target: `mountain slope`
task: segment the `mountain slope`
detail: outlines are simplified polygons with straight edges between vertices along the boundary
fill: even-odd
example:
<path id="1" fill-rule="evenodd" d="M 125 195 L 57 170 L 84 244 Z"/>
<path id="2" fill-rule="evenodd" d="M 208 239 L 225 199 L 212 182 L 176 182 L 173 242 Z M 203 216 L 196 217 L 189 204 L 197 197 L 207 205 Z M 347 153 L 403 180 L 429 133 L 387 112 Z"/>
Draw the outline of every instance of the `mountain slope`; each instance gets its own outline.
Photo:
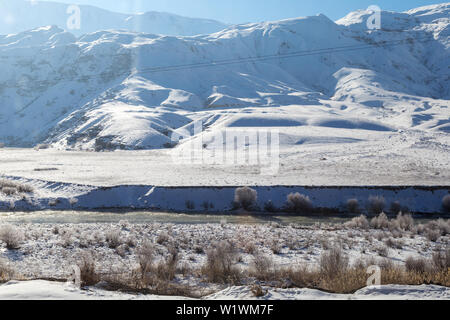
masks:
<path id="1" fill-rule="evenodd" d="M 213 34 L 188 37 L 172 37 L 122 31 L 99 31 L 77 38 L 57 27 L 40 28 L 14 35 L 0 36 L 0 62 L 4 67 L 0 76 L 0 140 L 10 146 L 30 146 L 45 142 L 61 148 L 92 149 L 143 149 L 172 147 L 171 133 L 181 128 L 192 130 L 192 121 L 201 119 L 209 131 L 201 137 L 207 140 L 216 132 L 232 127 L 265 127 L 308 128 L 327 128 L 341 131 L 332 133 L 335 141 L 348 141 L 348 129 L 373 131 L 418 130 L 447 134 L 450 130 L 449 109 L 449 3 L 400 13 L 383 13 L 383 25 L 388 29 L 367 33 L 362 27 L 368 13 L 363 11 L 354 13 L 335 23 L 323 15 L 272 22 L 234 26 Z M 304 140 L 298 138 L 300 129 L 283 129 L 282 143 L 295 145 Z M 308 106 L 297 113 L 290 106 Z M 323 137 L 313 143 L 329 141 Z"/>
<path id="2" fill-rule="evenodd" d="M 149 12 L 141 14 L 124 14 L 112 12 L 91 6 L 79 5 L 81 15 L 80 24 L 80 29 L 73 29 L 69 30 L 77 36 L 101 30 L 116 29 L 158 34 L 180 36 L 184 36 L 213 33 L 228 27 L 224 24 L 213 20 L 189 18 L 167 13 L 157 12 Z M 68 13 L 69 5 L 61 3 L 38 1 L 12 0 L 0 0 L 0 34 L 10 34 L 17 33 L 36 28 L 49 25 L 54 25 L 67 30 L 67 22 L 73 12 Z"/>

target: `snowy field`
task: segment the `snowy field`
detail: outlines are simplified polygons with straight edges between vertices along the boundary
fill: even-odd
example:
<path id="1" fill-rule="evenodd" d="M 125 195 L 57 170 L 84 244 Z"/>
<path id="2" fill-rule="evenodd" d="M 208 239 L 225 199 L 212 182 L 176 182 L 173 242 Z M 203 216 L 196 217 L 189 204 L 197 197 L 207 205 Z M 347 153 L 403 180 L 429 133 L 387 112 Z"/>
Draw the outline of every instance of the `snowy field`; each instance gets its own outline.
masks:
<path id="1" fill-rule="evenodd" d="M 203 298 L 206 300 L 253 300 L 257 299 L 266 300 L 450 300 L 450 289 L 448 288 L 430 285 L 414 286 L 387 285 L 376 288 L 367 288 L 360 290 L 353 294 L 332 294 L 310 289 L 279 289 L 267 288 L 268 292 L 266 296 L 262 298 L 255 298 L 249 287 L 233 287 Z M 80 290 L 68 284 L 45 281 L 28 281 L 24 282 L 12 281 L 4 285 L 0 285 L 0 300 L 115 300 L 191 300 L 184 297 L 177 297 L 150 295 L 133 295 L 121 293 L 114 293 L 94 288 L 90 288 L 86 290 Z"/>
<path id="2" fill-rule="evenodd" d="M 446 186 L 450 180 L 450 164 L 448 157 L 450 150 L 450 139 L 447 133 L 429 133 L 413 131 L 403 132 L 377 132 L 340 129 L 306 128 L 279 128 L 281 132 L 290 130 L 296 138 L 281 140 L 279 170 L 273 175 L 262 175 L 260 166 L 238 165 L 221 165 L 183 163 L 184 158 L 178 158 L 179 150 L 120 151 L 99 153 L 92 152 L 21 149 L 0 149 L 0 175 L 15 176 L 49 181 L 86 184 L 97 186 L 135 185 L 172 186 L 221 186 L 254 185 L 268 186 L 279 185 L 311 185 L 320 186 L 339 185 L 350 186 L 373 185 L 413 185 Z M 210 153 L 206 150 L 205 157 Z"/>
<path id="3" fill-rule="evenodd" d="M 20 224 L 15 227 L 10 225 L 19 236 L 17 249 L 7 249 L 5 242 L 0 248 L 1 264 L 15 271 L 16 279 L 22 280 L 45 279 L 67 279 L 71 276 L 74 265 L 78 265 L 82 257 L 89 255 L 94 262 L 96 272 L 101 275 L 128 275 L 138 267 L 142 248 L 151 246 L 155 262 L 166 261 L 176 247 L 177 253 L 177 267 L 173 283 L 191 287 L 197 296 L 218 299 L 250 299 L 250 286 L 256 281 L 251 277 L 246 277 L 241 281 L 243 288 L 211 283 L 200 271 L 207 262 L 208 250 L 225 241 L 236 248 L 235 266 L 243 272 L 250 272 L 255 265 L 256 257 L 265 256 L 275 269 L 303 267 L 313 270 L 319 268 L 322 255 L 337 246 L 341 247 L 351 266 L 363 261 L 381 265 L 390 263 L 403 268 L 408 259 L 421 258 L 431 262 L 435 253 L 450 247 L 450 221 L 441 220 L 439 224 L 428 222 L 403 225 L 394 219 L 389 226 L 383 229 L 366 228 L 348 224 L 319 224 L 308 226 L 298 224 L 282 225 L 274 222 L 260 225 L 250 224 L 177 224 L 165 223 L 131 224 L 124 220 L 116 223 L 64 224 Z M 305 289 L 285 290 L 271 289 L 268 298 L 277 299 L 375 299 L 379 298 L 410 299 L 426 298 L 435 299 L 450 299 L 449 290 L 435 286 L 409 287 L 392 286 L 379 289 L 366 289 L 347 296 L 331 295 Z M 38 282 L 14 282 L 0 287 L 0 297 L 22 297 L 53 298 L 77 298 L 113 299 L 146 298 L 103 292 L 101 285 L 88 291 L 71 290 L 61 284 Z M 146 297 L 154 300 L 159 297 Z"/>

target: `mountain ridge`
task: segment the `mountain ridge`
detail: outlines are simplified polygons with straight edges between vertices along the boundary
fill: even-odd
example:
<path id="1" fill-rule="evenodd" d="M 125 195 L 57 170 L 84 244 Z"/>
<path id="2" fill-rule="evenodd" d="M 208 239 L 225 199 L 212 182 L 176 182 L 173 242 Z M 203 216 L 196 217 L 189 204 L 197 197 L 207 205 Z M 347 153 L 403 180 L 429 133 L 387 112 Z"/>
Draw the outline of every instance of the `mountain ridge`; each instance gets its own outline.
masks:
<path id="1" fill-rule="evenodd" d="M 319 128 L 402 130 L 418 130 L 447 134 L 450 129 L 448 116 L 449 82 L 449 4 L 411 10 L 406 14 L 382 13 L 383 26 L 395 26 L 395 21 L 401 21 L 402 31 L 392 29 L 367 32 L 360 28 L 369 13 L 364 11 L 351 14 L 336 23 L 322 15 L 277 21 L 232 26 L 212 34 L 181 37 L 112 30 L 94 32 L 77 37 L 57 27 L 43 27 L 13 35 L 0 36 L 0 60 L 4 68 L 0 81 L 0 141 L 9 146 L 29 147 L 39 143 L 47 143 L 62 149 L 100 150 L 165 148 L 175 146 L 170 135 L 181 129 L 190 127 L 194 120 L 202 120 L 211 131 L 244 124 L 250 127 L 265 126 L 260 120 L 267 116 L 278 120 L 278 125 L 289 122 L 289 106 L 309 107 L 299 115 L 298 127 Z"/>

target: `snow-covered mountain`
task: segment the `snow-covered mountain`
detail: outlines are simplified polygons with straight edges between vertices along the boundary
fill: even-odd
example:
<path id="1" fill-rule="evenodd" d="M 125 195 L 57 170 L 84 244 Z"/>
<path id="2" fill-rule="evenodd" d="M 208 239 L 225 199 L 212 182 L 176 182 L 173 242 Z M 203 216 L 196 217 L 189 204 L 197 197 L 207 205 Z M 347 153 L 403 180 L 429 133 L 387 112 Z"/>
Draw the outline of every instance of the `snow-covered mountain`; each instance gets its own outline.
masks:
<path id="1" fill-rule="evenodd" d="M 12 35 L 0 36 L 0 141 L 10 146 L 29 146 L 46 142 L 62 148 L 99 149 L 129 148 L 134 149 L 161 148 L 173 145 L 170 136 L 173 131 L 182 128 L 190 129 L 193 121 L 201 119 L 208 130 L 205 135 L 231 127 L 283 127 L 350 129 L 376 131 L 419 130 L 447 135 L 450 131 L 450 71 L 450 3 L 414 9 L 403 13 L 382 12 L 382 30 L 366 31 L 365 22 L 372 13 L 364 11 L 354 12 L 335 23 L 323 15 L 272 22 L 233 26 L 214 34 L 185 37 L 173 37 L 123 31 L 99 31 L 77 37 L 57 27 L 44 27 Z M 282 143 L 298 144 L 305 139 L 291 132 L 285 135 Z M 347 141 L 348 137 L 340 139 L 333 133 L 334 141 Z"/>
<path id="2" fill-rule="evenodd" d="M 124 14 L 112 12 L 92 6 L 79 5 L 79 26 L 72 18 L 77 11 L 73 11 L 70 5 L 56 2 L 20 0 L 0 0 L 0 34 L 13 34 L 45 26 L 52 25 L 68 30 L 77 36 L 101 30 L 107 30 L 111 29 L 177 36 L 185 36 L 201 34 L 207 34 L 219 31 L 227 27 L 226 24 L 214 20 L 189 18 L 167 13 L 159 12 L 148 12 L 140 14 Z"/>

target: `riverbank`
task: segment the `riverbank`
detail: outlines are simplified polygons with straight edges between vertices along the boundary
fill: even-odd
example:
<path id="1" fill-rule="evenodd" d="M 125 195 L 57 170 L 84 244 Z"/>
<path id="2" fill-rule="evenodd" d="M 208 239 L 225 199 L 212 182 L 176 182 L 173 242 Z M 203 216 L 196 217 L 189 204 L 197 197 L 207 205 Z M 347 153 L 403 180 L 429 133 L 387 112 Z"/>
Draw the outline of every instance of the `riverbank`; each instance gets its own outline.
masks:
<path id="1" fill-rule="evenodd" d="M 162 211 L 191 213 L 217 213 L 230 212 L 234 210 L 235 193 L 238 186 L 204 187 L 193 186 L 163 187 L 147 185 L 127 185 L 111 187 L 102 187 L 22 178 L 7 176 L 3 176 L 3 181 L 14 183 L 22 187 L 26 186 L 30 192 L 16 192 L 12 193 L 0 192 L 0 210 L 4 211 L 17 210 L 29 211 L 46 210 L 93 210 L 117 209 Z M 268 212 L 270 203 L 270 212 L 283 212 L 286 206 L 288 195 L 298 193 L 309 198 L 311 203 L 312 213 L 348 213 L 348 200 L 355 199 L 358 203 L 358 213 L 368 213 L 371 209 L 370 199 L 378 197 L 383 201 L 381 209 L 387 211 L 394 205 L 408 212 L 432 214 L 444 214 L 449 209 L 443 207 L 443 198 L 450 194 L 450 186 L 312 186 L 254 186 L 257 196 L 254 206 L 256 212 Z"/>

